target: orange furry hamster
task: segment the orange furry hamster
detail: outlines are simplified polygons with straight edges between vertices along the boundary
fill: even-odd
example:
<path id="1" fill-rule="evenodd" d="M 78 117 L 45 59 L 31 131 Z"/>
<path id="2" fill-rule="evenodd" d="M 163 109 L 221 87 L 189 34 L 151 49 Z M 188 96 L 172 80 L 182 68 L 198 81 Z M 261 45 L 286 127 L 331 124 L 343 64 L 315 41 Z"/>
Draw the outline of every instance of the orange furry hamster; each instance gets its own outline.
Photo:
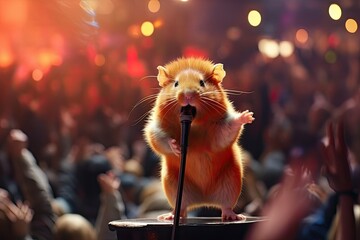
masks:
<path id="1" fill-rule="evenodd" d="M 234 108 L 221 84 L 226 74 L 222 64 L 214 64 L 208 60 L 200 58 L 180 58 L 164 66 L 159 66 L 157 78 L 161 89 L 157 96 L 155 104 L 144 127 L 145 138 L 150 146 L 161 158 L 161 179 L 164 191 L 171 206 L 175 208 L 180 162 L 180 148 L 179 144 L 181 136 L 180 108 L 189 104 L 196 108 L 196 115 L 193 119 L 189 134 L 183 194 L 180 213 L 180 217 L 187 217 L 187 210 L 202 206 L 208 206 L 221 208 L 223 220 L 240 220 L 244 218 L 241 214 L 234 213 L 233 209 L 241 193 L 243 173 L 241 148 L 238 144 L 238 140 L 245 125 L 254 121 L 253 113 L 249 111 L 238 112 Z M 170 220 L 174 218 L 174 211 L 157 217 L 162 220 Z"/>

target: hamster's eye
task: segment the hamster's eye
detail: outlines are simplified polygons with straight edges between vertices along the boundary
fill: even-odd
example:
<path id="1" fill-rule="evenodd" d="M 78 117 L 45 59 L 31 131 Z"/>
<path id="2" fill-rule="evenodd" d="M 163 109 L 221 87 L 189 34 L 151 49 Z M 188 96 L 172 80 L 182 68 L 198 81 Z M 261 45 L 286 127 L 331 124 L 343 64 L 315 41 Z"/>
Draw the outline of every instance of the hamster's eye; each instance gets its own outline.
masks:
<path id="1" fill-rule="evenodd" d="M 178 83 L 180 82 L 176 81 L 175 80 L 174 87 L 176 87 L 180 84 Z"/>
<path id="2" fill-rule="evenodd" d="M 205 84 L 204 80 L 200 80 L 199 82 L 201 87 L 204 87 L 205 85 Z"/>

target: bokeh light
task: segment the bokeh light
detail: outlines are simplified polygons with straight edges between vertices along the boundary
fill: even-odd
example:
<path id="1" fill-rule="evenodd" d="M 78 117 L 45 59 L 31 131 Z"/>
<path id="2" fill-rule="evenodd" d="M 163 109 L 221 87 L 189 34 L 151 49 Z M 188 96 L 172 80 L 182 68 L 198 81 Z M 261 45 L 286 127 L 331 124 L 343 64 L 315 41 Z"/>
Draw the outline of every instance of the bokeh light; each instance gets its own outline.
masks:
<path id="1" fill-rule="evenodd" d="M 279 51 L 281 56 L 284 57 L 288 57 L 292 55 L 294 51 L 294 45 L 289 41 L 281 41 L 279 44 Z"/>
<path id="2" fill-rule="evenodd" d="M 296 41 L 297 41 L 302 44 L 305 44 L 308 40 L 308 32 L 304 29 L 300 28 L 302 29 L 299 29 L 297 30 L 295 35 Z"/>
<path id="3" fill-rule="evenodd" d="M 241 35 L 241 30 L 237 27 L 231 27 L 227 30 L 226 34 L 228 39 L 229 38 L 231 40 L 235 41 L 239 39 L 240 39 Z"/>
<path id="4" fill-rule="evenodd" d="M 43 69 L 47 69 L 51 66 L 57 66 L 61 65 L 63 61 L 61 56 L 49 49 L 45 49 L 38 52 L 38 63 L 41 67 Z"/>
<path id="5" fill-rule="evenodd" d="M 162 19 L 159 19 L 155 20 L 153 24 L 155 28 L 159 28 L 163 26 L 164 22 Z"/>
<path id="6" fill-rule="evenodd" d="M 260 25 L 261 21 L 261 14 L 256 10 L 251 10 L 248 15 L 248 21 L 250 25 L 256 27 Z"/>
<path id="7" fill-rule="evenodd" d="M 97 1 L 93 0 L 91 1 L 81 1 L 81 5 L 84 6 L 85 3 L 88 3 L 89 6 L 96 11 L 96 13 L 100 14 L 107 15 L 111 14 L 114 10 L 114 4 L 112 0 L 107 0 Z M 88 8 L 87 4 L 86 6 L 85 4 L 85 9 Z"/>
<path id="8" fill-rule="evenodd" d="M 261 39 L 258 44 L 258 48 L 261 53 L 266 56 L 270 58 L 275 58 L 279 56 L 280 52 L 279 45 L 275 40 L 267 39 Z"/>
<path id="9" fill-rule="evenodd" d="M 32 72 L 32 76 L 33 80 L 38 81 L 39 81 L 43 78 L 44 74 L 40 69 L 36 69 Z"/>
<path id="10" fill-rule="evenodd" d="M 5 49 L 4 50 L 0 48 L 0 68 L 5 68 L 11 65 L 14 61 L 15 60 L 13 55 L 9 50 Z"/>
<path id="11" fill-rule="evenodd" d="M 337 57 L 336 53 L 332 50 L 329 50 L 326 52 L 324 57 L 326 62 L 332 64 L 336 62 L 337 61 Z"/>
<path id="12" fill-rule="evenodd" d="M 151 36 L 153 34 L 154 30 L 154 26 L 151 22 L 147 21 L 146 21 L 142 23 L 141 28 L 141 33 L 145 36 Z"/>
<path id="13" fill-rule="evenodd" d="M 94 62 L 96 66 L 100 66 L 99 67 L 104 65 L 106 61 L 105 56 L 102 54 L 96 54 L 95 59 L 94 57 Z"/>
<path id="14" fill-rule="evenodd" d="M 331 4 L 329 7 L 328 11 L 330 16 L 333 20 L 338 20 L 340 19 L 342 14 L 342 10 L 338 4 Z"/>
<path id="15" fill-rule="evenodd" d="M 358 25 L 356 21 L 355 20 L 350 18 L 351 19 L 347 19 L 345 23 L 345 27 L 348 32 L 351 33 L 355 33 L 357 31 L 358 27 Z"/>
<path id="16" fill-rule="evenodd" d="M 141 32 L 140 27 L 139 25 L 133 24 L 134 25 L 130 25 L 128 28 L 128 33 L 130 37 L 137 38 L 140 36 Z"/>
<path id="17" fill-rule="evenodd" d="M 157 0 L 150 0 L 148 4 L 148 8 L 150 12 L 155 13 L 159 11 L 160 9 L 160 2 Z"/>

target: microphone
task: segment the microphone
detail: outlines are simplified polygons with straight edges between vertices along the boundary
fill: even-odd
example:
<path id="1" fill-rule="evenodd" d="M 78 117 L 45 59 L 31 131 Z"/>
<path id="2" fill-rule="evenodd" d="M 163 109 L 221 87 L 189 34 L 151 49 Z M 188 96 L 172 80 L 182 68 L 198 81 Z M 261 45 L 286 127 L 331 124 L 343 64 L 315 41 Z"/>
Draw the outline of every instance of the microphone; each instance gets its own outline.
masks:
<path id="1" fill-rule="evenodd" d="M 180 114 L 180 122 L 182 123 L 184 121 L 189 121 L 191 123 L 196 114 L 196 108 L 188 104 L 188 105 L 181 107 Z"/>
<path id="2" fill-rule="evenodd" d="M 186 158 L 188 143 L 188 137 L 192 121 L 196 114 L 196 108 L 190 105 L 185 105 L 187 106 L 181 107 L 180 115 L 181 129 L 181 160 L 179 172 L 178 183 L 177 196 L 175 210 L 174 218 L 174 222 L 172 230 L 172 240 L 177 239 L 180 216 L 181 205 L 183 190 L 184 179 L 186 162 Z"/>

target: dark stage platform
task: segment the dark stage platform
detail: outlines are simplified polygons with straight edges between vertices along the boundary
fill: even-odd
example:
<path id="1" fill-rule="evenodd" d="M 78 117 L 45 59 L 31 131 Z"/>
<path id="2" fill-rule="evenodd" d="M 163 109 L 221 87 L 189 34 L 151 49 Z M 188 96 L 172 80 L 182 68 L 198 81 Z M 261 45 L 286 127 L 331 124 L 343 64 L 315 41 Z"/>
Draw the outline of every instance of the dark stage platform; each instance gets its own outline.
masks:
<path id="1" fill-rule="evenodd" d="M 246 220 L 238 221 L 233 221 L 223 222 L 221 218 L 213 217 L 207 217 L 205 218 L 197 217 L 180 220 L 179 229 L 179 240 L 211 240 L 215 239 L 226 240 L 238 240 L 243 239 L 251 225 L 261 221 L 265 221 L 265 218 L 257 217 L 251 217 L 247 216 Z M 113 221 L 109 223 L 109 229 L 117 232 L 117 240 L 171 240 L 173 221 L 159 221 L 156 219 L 133 219 L 131 220 L 123 220 Z"/>

